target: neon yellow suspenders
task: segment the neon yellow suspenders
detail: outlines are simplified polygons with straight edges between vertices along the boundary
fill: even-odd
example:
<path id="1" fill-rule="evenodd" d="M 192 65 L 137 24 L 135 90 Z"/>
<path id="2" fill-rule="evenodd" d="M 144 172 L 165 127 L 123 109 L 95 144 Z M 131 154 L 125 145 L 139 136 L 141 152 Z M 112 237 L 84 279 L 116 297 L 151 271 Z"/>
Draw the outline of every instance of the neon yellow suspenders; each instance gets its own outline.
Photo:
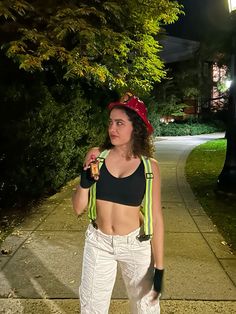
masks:
<path id="1" fill-rule="evenodd" d="M 145 157 L 141 156 L 144 165 L 146 180 L 146 188 L 144 197 L 141 209 L 141 211 L 144 217 L 144 231 L 145 235 L 152 235 L 153 233 L 152 210 L 152 190 L 153 176 L 150 158 Z M 95 183 L 91 186 L 90 191 L 88 209 L 88 216 L 91 221 L 95 220 L 96 218 L 96 183 Z M 109 152 L 109 150 L 105 150 L 99 155 L 98 159 L 99 161 L 99 169 L 100 169 L 103 163 Z"/>
<path id="2" fill-rule="evenodd" d="M 153 176 L 150 158 L 149 158 L 142 156 L 141 157 L 144 164 L 144 165 L 146 180 L 146 188 L 142 206 L 141 209 L 142 212 L 144 217 L 144 231 L 145 235 L 152 235 L 153 233 L 153 229 L 152 210 L 152 198 Z"/>
<path id="3" fill-rule="evenodd" d="M 90 193 L 89 196 L 88 212 L 88 216 L 91 221 L 95 220 L 96 218 L 96 181 L 91 187 L 89 193 Z M 107 156 L 109 152 L 109 150 L 103 150 L 98 157 L 99 163 L 99 169 L 100 169 L 104 161 L 104 160 Z"/>

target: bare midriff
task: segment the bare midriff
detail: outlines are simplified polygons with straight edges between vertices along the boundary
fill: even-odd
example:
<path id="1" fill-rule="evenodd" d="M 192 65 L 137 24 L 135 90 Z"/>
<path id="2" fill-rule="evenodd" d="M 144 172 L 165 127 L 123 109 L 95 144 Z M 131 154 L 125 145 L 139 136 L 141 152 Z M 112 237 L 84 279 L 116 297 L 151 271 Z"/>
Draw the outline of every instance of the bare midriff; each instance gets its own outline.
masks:
<path id="1" fill-rule="evenodd" d="M 129 206 L 102 200 L 97 200 L 96 205 L 97 216 L 96 221 L 97 226 L 99 230 L 106 234 L 111 235 L 126 235 L 135 230 L 141 226 L 143 221 L 142 215 L 140 212 L 140 206 Z"/>

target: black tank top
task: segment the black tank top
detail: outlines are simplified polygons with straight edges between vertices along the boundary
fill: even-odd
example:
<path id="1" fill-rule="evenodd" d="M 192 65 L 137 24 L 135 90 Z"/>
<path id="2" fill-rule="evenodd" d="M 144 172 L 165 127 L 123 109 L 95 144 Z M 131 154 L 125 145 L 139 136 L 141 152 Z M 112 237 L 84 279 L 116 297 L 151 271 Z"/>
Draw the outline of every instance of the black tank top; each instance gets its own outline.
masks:
<path id="1" fill-rule="evenodd" d="M 146 184 L 144 166 L 142 161 L 134 173 L 126 177 L 122 178 L 117 178 L 110 174 L 106 166 L 104 161 L 102 166 L 100 170 L 100 176 L 97 182 L 96 191 L 96 199 L 103 200 L 130 206 L 140 206 L 142 202 L 144 196 Z"/>

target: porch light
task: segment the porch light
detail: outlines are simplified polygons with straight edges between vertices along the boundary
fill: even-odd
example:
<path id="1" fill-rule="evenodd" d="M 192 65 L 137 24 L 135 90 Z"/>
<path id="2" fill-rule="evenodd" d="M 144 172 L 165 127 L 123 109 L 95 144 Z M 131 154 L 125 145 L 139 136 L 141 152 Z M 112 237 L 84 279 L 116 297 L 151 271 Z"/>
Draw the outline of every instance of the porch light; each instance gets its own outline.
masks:
<path id="1" fill-rule="evenodd" d="M 230 13 L 235 10 L 236 10 L 236 0 L 228 0 L 228 5 L 229 11 Z"/>
<path id="2" fill-rule="evenodd" d="M 226 79 L 225 84 L 227 91 L 230 87 L 232 83 L 232 80 L 227 80 Z"/>

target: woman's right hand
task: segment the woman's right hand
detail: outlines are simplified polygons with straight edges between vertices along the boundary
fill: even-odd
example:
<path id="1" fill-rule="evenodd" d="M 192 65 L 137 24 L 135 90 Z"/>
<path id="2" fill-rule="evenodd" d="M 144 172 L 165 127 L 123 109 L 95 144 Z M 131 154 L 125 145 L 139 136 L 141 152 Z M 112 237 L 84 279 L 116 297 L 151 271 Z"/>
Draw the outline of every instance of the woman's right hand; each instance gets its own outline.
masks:
<path id="1" fill-rule="evenodd" d="M 90 163 L 95 160 L 99 156 L 100 152 L 99 148 L 98 147 L 94 147 L 90 149 L 86 155 L 83 166 L 83 169 L 86 170 L 90 167 Z"/>

